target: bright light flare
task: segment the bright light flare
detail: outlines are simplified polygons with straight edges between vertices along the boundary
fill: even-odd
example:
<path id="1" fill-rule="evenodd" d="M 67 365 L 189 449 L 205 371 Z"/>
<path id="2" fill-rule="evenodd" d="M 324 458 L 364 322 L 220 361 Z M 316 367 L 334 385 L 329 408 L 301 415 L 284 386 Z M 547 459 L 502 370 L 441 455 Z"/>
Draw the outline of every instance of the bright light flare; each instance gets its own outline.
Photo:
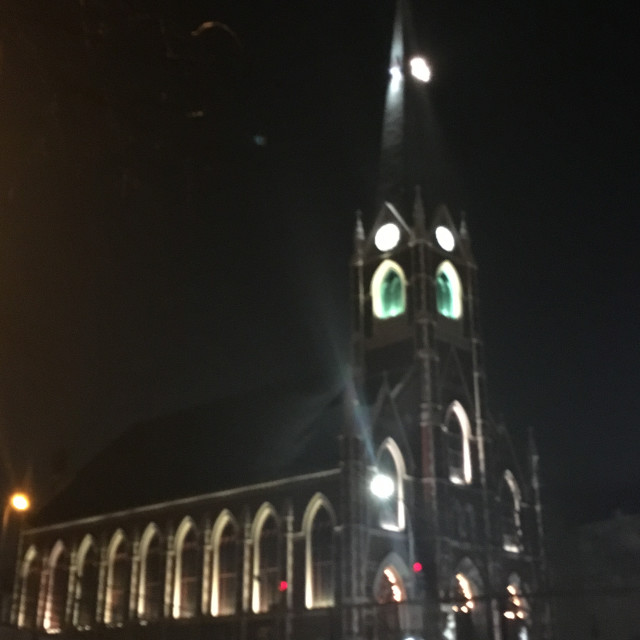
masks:
<path id="1" fill-rule="evenodd" d="M 445 251 L 450 252 L 454 249 L 455 245 L 455 240 L 453 235 L 450 229 L 446 227 L 441 225 L 436 228 L 435 232 L 436 240 L 439 246 Z"/>
<path id="2" fill-rule="evenodd" d="M 431 70 L 426 61 L 423 57 L 416 56 L 411 59 L 409 64 L 412 76 L 419 81 L 424 83 L 429 82 L 432 76 Z"/>
<path id="3" fill-rule="evenodd" d="M 400 87 L 402 80 L 403 75 L 399 65 L 395 65 L 389 69 L 390 79 L 390 89 L 394 92 L 398 91 Z"/>
<path id="4" fill-rule="evenodd" d="M 398 244 L 400 240 L 400 228 L 395 224 L 391 222 L 383 225 L 377 230 L 374 238 L 374 242 L 379 251 L 384 252 L 394 249 Z"/>
<path id="5" fill-rule="evenodd" d="M 18 511 L 25 511 L 29 509 L 30 505 L 30 500 L 26 493 L 18 492 L 13 494 L 10 498 L 10 504 L 12 508 Z"/>
<path id="6" fill-rule="evenodd" d="M 372 479 L 370 485 L 371 493 L 376 497 L 382 499 L 388 499 L 395 493 L 395 484 L 392 478 L 386 475 L 377 472 Z"/>

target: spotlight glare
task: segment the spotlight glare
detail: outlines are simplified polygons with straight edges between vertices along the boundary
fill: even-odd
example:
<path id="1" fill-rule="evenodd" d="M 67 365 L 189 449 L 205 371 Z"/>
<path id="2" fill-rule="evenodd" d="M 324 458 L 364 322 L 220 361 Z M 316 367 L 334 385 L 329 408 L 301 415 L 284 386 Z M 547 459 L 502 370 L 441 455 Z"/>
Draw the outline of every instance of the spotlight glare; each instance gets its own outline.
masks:
<path id="1" fill-rule="evenodd" d="M 410 68 L 412 76 L 416 79 L 424 83 L 429 82 L 432 76 L 432 73 L 426 61 L 423 57 L 415 56 L 410 61 Z"/>

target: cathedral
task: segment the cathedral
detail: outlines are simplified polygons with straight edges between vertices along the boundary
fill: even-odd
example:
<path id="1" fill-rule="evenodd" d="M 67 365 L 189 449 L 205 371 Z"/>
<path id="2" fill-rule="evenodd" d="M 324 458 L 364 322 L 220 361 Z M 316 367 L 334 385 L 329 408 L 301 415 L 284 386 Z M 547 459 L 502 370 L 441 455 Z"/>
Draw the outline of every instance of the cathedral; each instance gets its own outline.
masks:
<path id="1" fill-rule="evenodd" d="M 465 221 L 457 224 L 445 205 L 426 207 L 424 193 L 438 191 L 428 180 L 428 137 L 421 125 L 427 66 L 413 49 L 406 2 L 399 0 L 393 29 L 382 137 L 382 162 L 372 225 L 357 217 L 350 270 L 351 360 L 343 390 L 318 406 L 271 407 L 266 397 L 259 409 L 230 402 L 210 414 L 191 412 L 160 426 L 168 436 L 160 442 L 146 436 L 159 425 L 140 425 L 103 453 L 21 537 L 13 595 L 12 624 L 36 635 L 59 634 L 63 637 L 270 640 L 418 640 L 520 640 L 549 638 L 551 621 L 545 600 L 546 572 L 536 450 L 531 440 L 526 451 L 518 451 L 504 427 L 493 420 L 488 407 L 482 340 L 479 330 L 478 271 Z M 193 458 L 179 455 L 182 440 L 211 452 L 210 419 L 228 423 L 230 448 L 251 448 L 241 437 L 243 422 L 263 421 L 274 440 L 257 444 L 262 465 L 233 465 L 216 477 Z M 279 437 L 296 443 L 290 459 L 281 463 L 267 460 Z M 139 460 L 143 450 L 148 461 L 174 455 L 171 471 L 158 464 L 157 476 Z M 105 479 L 116 468 L 123 486 L 107 486 Z"/>

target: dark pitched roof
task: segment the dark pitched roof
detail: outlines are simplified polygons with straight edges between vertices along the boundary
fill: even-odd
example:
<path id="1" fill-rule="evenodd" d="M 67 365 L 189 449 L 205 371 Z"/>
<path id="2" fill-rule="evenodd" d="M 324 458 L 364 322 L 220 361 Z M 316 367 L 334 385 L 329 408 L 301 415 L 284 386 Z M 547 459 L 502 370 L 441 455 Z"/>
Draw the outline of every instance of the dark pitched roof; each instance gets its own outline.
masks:
<path id="1" fill-rule="evenodd" d="M 85 466 L 65 488 L 36 515 L 33 524 L 41 525 L 152 504 L 336 467 L 339 461 L 338 438 L 343 418 L 342 393 L 334 391 L 308 395 L 284 393 L 277 389 L 265 389 L 258 393 L 227 399 L 134 425 Z"/>

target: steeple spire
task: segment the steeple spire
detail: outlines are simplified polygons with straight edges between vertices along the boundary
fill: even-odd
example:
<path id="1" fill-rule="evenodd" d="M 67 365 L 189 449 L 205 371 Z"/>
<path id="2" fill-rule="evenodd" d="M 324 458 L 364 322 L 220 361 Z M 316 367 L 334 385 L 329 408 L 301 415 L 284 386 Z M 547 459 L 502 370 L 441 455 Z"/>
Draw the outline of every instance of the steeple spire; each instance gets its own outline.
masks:
<path id="1" fill-rule="evenodd" d="M 385 201 L 398 205 L 402 193 L 404 166 L 403 147 L 405 115 L 405 43 L 404 10 L 405 0 L 397 0 L 389 58 L 389 74 L 385 102 L 382 136 L 382 142 L 379 180 L 376 207 L 380 207 Z"/>
<path id="2" fill-rule="evenodd" d="M 413 55 L 415 49 L 408 0 L 397 0 L 389 59 L 389 72 L 384 113 L 380 165 L 376 205 L 378 209 L 386 200 L 401 210 L 412 205 L 414 187 L 425 182 L 425 157 L 432 151 L 426 148 L 425 126 L 427 119 L 426 107 L 422 84 L 430 79 L 430 71 L 424 59 Z"/>

